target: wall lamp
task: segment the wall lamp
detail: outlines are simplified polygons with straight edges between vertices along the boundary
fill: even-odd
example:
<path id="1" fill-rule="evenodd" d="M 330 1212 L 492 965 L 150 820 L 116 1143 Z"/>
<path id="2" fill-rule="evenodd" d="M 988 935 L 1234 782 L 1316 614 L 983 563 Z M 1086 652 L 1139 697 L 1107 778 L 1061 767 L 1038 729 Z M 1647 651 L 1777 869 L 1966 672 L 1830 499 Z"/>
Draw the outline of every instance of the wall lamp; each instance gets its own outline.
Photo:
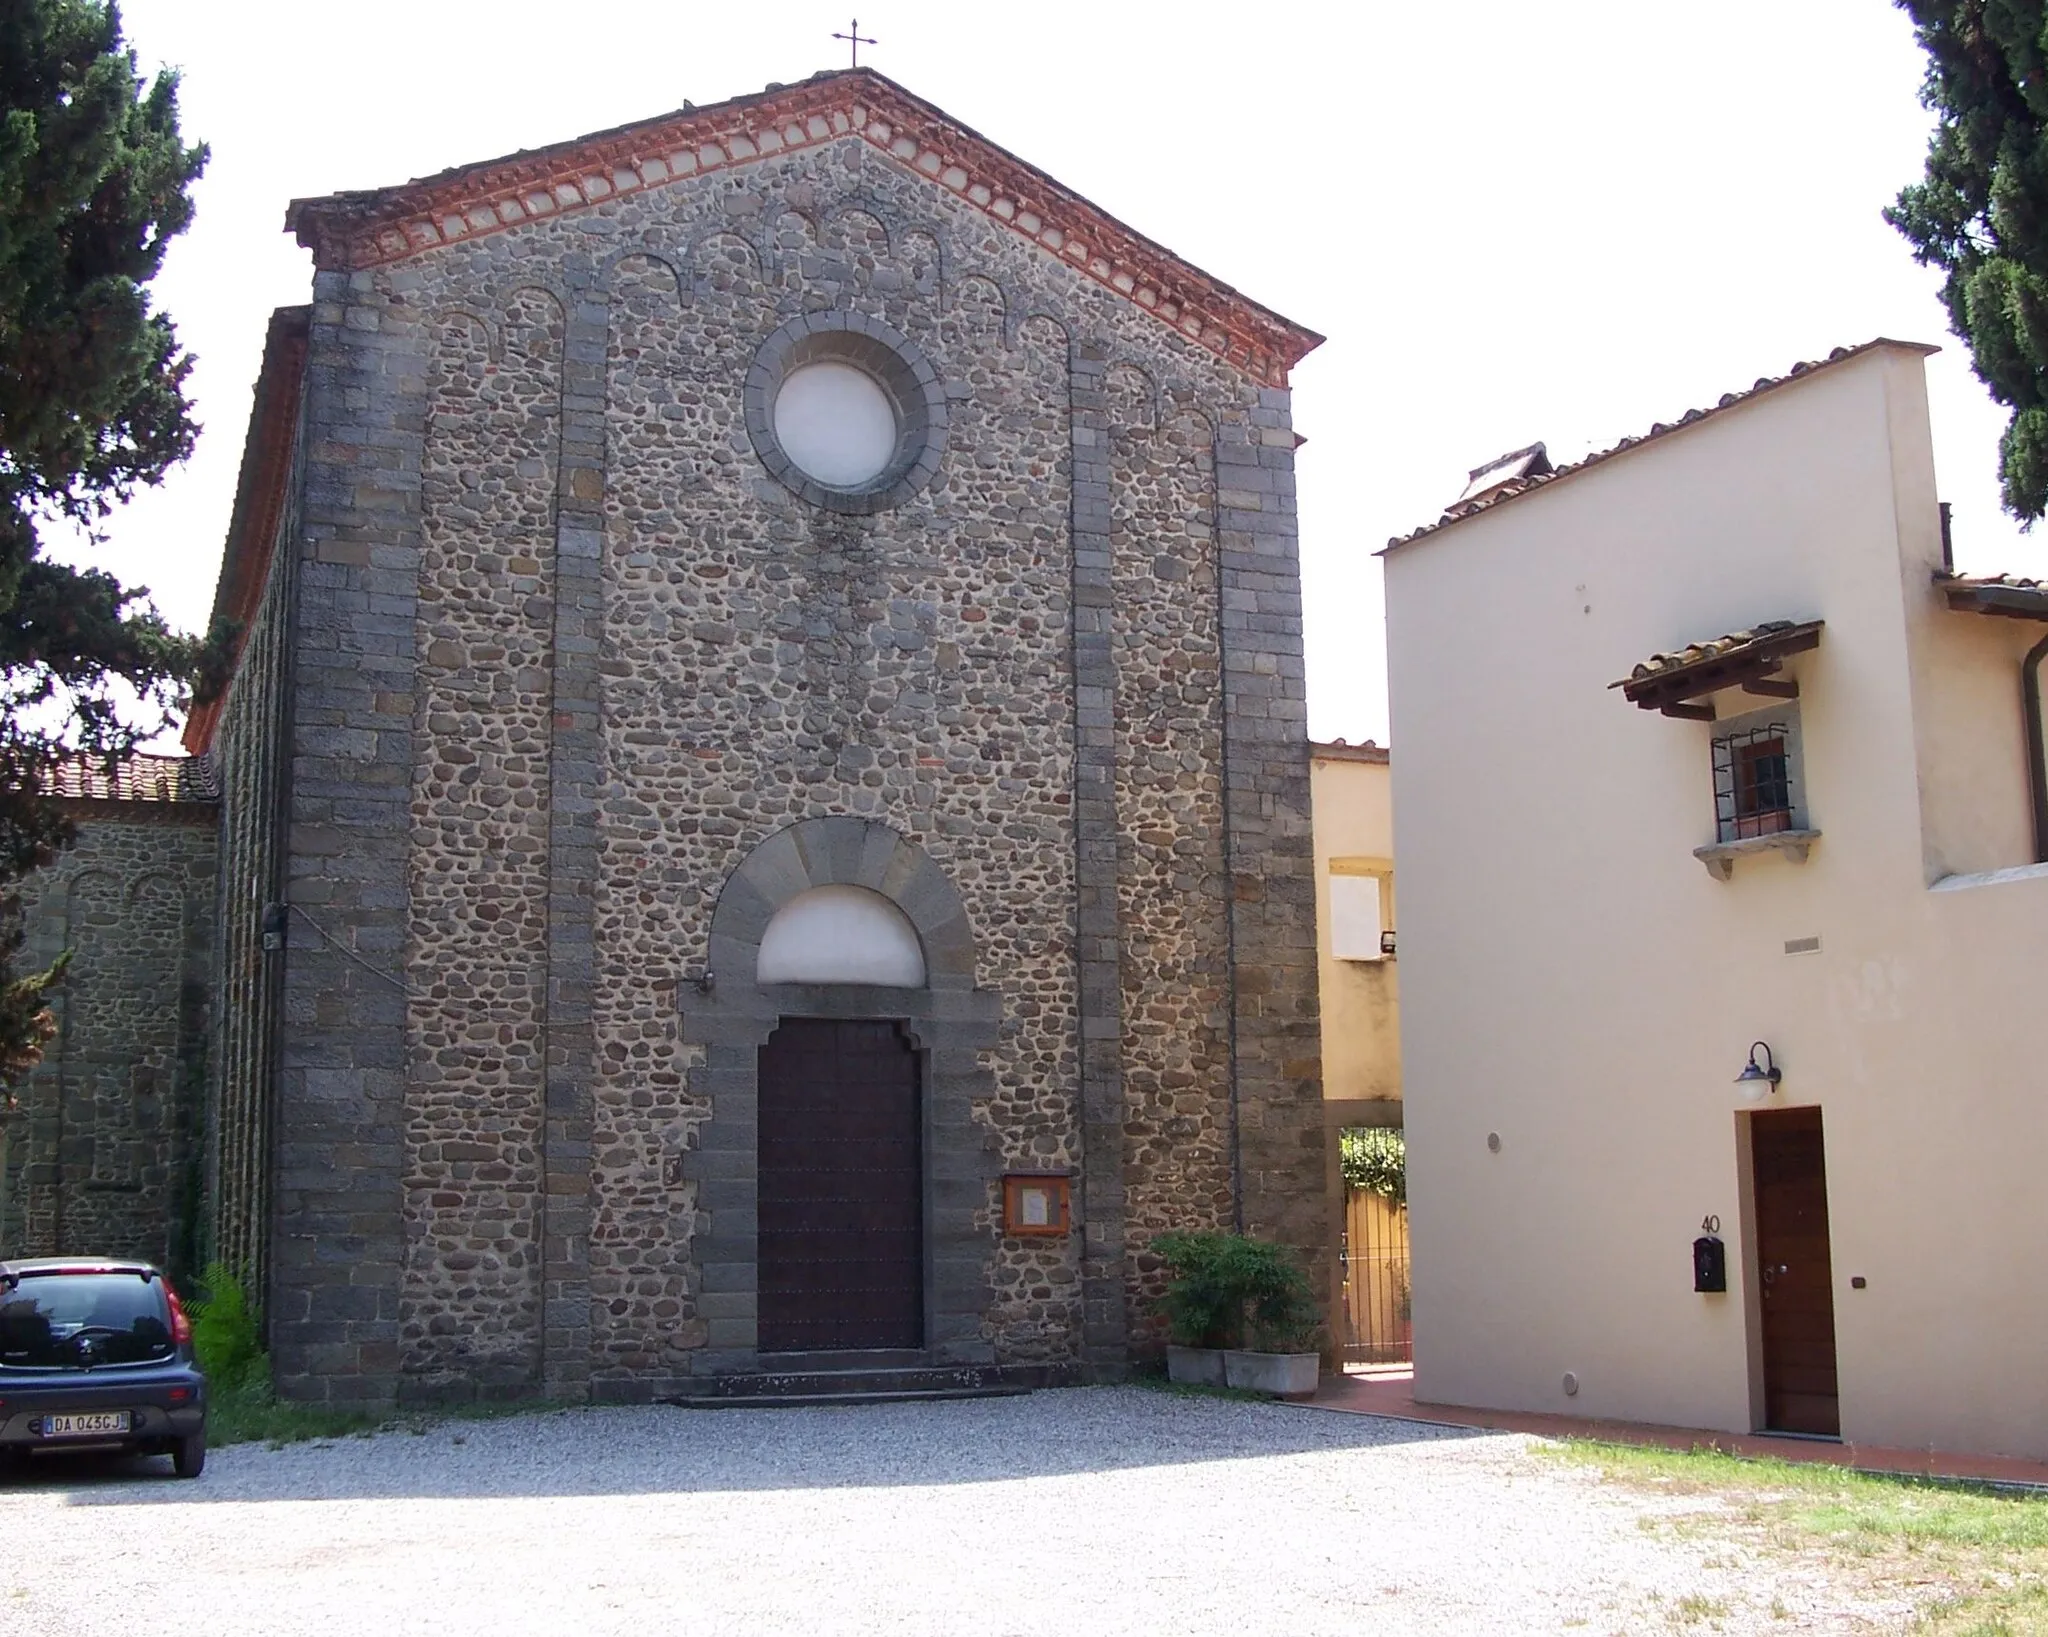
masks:
<path id="1" fill-rule="evenodd" d="M 1782 1071 L 1775 1063 L 1770 1049 L 1766 1043 L 1757 1041 L 1750 1049 L 1747 1063 L 1734 1082 L 1741 1092 L 1743 1101 L 1751 1103 L 1761 1102 L 1777 1089 L 1782 1079 Z M 1758 1052 L 1763 1053 L 1763 1064 L 1758 1063 Z"/>

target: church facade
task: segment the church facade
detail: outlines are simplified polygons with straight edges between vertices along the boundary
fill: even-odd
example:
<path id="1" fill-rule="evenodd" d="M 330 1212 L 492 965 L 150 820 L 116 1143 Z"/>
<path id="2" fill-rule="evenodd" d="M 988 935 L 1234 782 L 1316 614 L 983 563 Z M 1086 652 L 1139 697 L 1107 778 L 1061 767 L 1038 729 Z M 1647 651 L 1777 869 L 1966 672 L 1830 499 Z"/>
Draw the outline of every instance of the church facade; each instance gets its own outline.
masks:
<path id="1" fill-rule="evenodd" d="M 235 680 L 186 734 L 220 771 L 219 909 L 205 1171 L 213 1244 L 263 1289 L 277 1383 L 288 1396 L 367 1404 L 530 1393 L 611 1401 L 694 1394 L 718 1379 L 870 1361 L 1042 1380 L 1112 1377 L 1156 1338 L 1150 1236 L 1172 1227 L 1239 1227 L 1292 1244 L 1327 1282 L 1311 847 L 1288 369 L 1320 339 L 1210 278 L 879 75 L 855 69 L 388 189 L 295 202 L 288 219 L 317 264 L 312 303 L 273 317 L 217 606 L 241 631 Z"/>

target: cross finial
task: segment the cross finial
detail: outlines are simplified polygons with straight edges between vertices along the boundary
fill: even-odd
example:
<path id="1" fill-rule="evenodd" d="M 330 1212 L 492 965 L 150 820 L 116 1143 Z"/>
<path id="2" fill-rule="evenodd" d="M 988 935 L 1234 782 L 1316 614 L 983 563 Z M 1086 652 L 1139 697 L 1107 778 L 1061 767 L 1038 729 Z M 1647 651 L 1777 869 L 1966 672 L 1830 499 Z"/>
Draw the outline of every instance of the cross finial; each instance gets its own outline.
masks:
<path id="1" fill-rule="evenodd" d="M 872 45 L 878 43 L 874 38 L 860 36 L 858 20 L 854 17 L 850 26 L 850 32 L 844 33 L 835 32 L 832 36 L 835 40 L 842 40 L 849 43 L 851 58 L 851 66 L 858 67 L 858 46 L 864 43 Z"/>

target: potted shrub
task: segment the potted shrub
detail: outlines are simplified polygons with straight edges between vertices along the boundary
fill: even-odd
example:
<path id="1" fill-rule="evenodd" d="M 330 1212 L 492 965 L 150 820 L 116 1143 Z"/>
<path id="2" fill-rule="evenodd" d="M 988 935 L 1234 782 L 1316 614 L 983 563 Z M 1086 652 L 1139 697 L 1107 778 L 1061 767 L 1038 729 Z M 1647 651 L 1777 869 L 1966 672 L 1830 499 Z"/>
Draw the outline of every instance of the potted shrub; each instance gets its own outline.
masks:
<path id="1" fill-rule="evenodd" d="M 1224 1352 L 1226 1385 L 1281 1396 L 1305 1396 L 1316 1391 L 1320 1372 L 1320 1318 L 1308 1276 L 1283 1247 L 1259 1240 L 1239 1238 L 1228 1260 L 1244 1318 L 1245 1346 Z"/>
<path id="2" fill-rule="evenodd" d="M 1158 1306 L 1169 1324 L 1168 1370 L 1170 1380 L 1193 1385 L 1228 1386 L 1285 1395 L 1313 1393 L 1319 1378 L 1319 1317 L 1308 1277 L 1281 1246 L 1244 1236 L 1217 1232 L 1175 1232 L 1155 1238 L 1151 1248 L 1166 1261 L 1170 1283 Z"/>
<path id="3" fill-rule="evenodd" d="M 1242 1303 L 1229 1272 L 1232 1235 L 1213 1232 L 1173 1232 L 1156 1237 L 1150 1248 L 1165 1261 L 1169 1277 L 1168 1289 L 1157 1305 L 1169 1325 L 1168 1378 L 1177 1383 L 1220 1387 L 1225 1385 L 1224 1350 L 1239 1339 Z"/>

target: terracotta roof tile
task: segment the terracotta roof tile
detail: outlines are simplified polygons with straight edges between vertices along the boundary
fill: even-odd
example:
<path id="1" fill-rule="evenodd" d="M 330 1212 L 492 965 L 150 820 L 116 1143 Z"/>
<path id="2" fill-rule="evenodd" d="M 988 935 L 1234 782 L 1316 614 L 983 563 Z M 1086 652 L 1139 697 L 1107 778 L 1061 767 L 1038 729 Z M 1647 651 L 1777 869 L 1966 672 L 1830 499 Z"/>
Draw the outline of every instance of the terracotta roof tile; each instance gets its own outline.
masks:
<path id="1" fill-rule="evenodd" d="M 1763 621 L 1752 628 L 1689 644 L 1678 650 L 1655 654 L 1633 666 L 1629 680 L 1639 680 L 1711 658 L 1724 656 L 1738 649 L 1752 645 L 1769 636 L 1794 629 L 1796 623 L 1788 620 Z"/>
<path id="2" fill-rule="evenodd" d="M 1775 620 L 1652 655 L 1635 665 L 1628 676 L 1608 685 L 1638 707 L 1685 715 L 1712 714 L 1707 708 L 1693 709 L 1688 702 L 1736 685 L 1769 695 L 1789 690 L 1796 697 L 1796 684 L 1776 682 L 1786 657 L 1817 647 L 1824 622 L 1818 619 L 1801 622 Z"/>
<path id="3" fill-rule="evenodd" d="M 1492 486 L 1479 484 L 1478 479 L 1522 456 L 1542 451 L 1540 443 L 1474 470 L 1466 495 L 1446 509 L 1441 517 L 1404 535 L 1391 538 L 1384 549 L 1389 551 L 1427 537 L 1456 522 L 1601 463 L 1638 446 L 1742 404 L 1795 380 L 1885 346 L 1902 347 L 1928 356 L 1938 351 L 1937 347 L 1879 337 L 1854 347 L 1837 347 L 1824 359 L 1797 363 L 1782 376 L 1760 378 L 1747 390 L 1724 394 L 1712 407 L 1690 409 L 1673 421 L 1656 423 L 1644 434 L 1626 437 L 1611 447 L 1590 454 L 1577 461 L 1550 469 L 1547 459 L 1533 463 L 1525 474 Z"/>
<path id="4" fill-rule="evenodd" d="M 2048 582 L 2009 574 L 1961 575 L 1942 568 L 1934 573 L 1935 584 L 1943 591 L 1951 610 L 2048 622 Z"/>
<path id="5" fill-rule="evenodd" d="M 45 772 L 40 784 L 40 794 L 60 799 L 132 802 L 217 802 L 221 793 L 211 757 L 168 756 L 136 753 L 112 765 L 90 756 L 73 756 Z"/>
<path id="6" fill-rule="evenodd" d="M 1937 571 L 1936 577 L 1939 582 L 1961 588 L 1997 588 L 2036 591 L 2048 590 L 2048 581 L 2002 573 L 1990 575 L 1962 575 L 1947 571 Z"/>
<path id="7" fill-rule="evenodd" d="M 1369 738 L 1354 746 L 1340 738 L 1330 741 L 1309 741 L 1312 759 L 1353 761 L 1380 764 L 1390 763 L 1390 750 Z"/>

